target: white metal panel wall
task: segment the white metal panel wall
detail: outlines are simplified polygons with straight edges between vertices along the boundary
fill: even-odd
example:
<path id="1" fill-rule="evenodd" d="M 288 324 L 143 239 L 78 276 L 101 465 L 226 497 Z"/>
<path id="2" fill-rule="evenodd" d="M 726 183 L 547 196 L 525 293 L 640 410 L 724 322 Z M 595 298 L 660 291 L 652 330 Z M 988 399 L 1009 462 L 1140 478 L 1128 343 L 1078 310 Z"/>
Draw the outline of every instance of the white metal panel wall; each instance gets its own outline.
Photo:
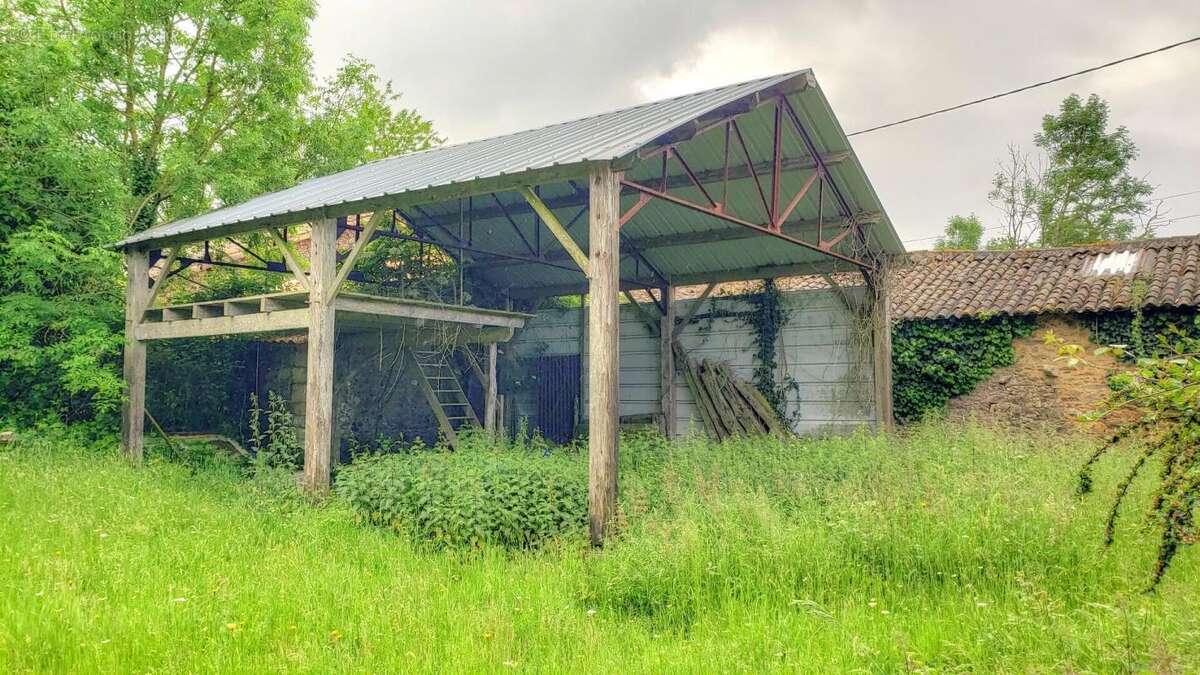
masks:
<path id="1" fill-rule="evenodd" d="M 782 301 L 790 319 L 781 333 L 778 362 L 785 376 L 796 383 L 795 390 L 788 393 L 787 411 L 794 431 L 803 434 L 841 433 L 874 421 L 872 397 L 869 336 L 855 336 L 854 319 L 834 290 L 785 293 Z M 659 341 L 632 307 L 622 304 L 620 330 L 620 415 L 661 414 L 659 387 Z M 753 332 L 738 318 L 713 318 L 714 313 L 749 311 L 749 305 L 740 298 L 709 299 L 696 315 L 703 318 L 688 325 L 679 337 L 691 358 L 727 362 L 741 378 L 751 379 L 754 367 Z M 584 402 L 586 398 L 586 340 L 580 342 L 581 320 L 579 308 L 541 311 L 503 349 L 520 356 L 532 373 L 533 359 L 542 354 L 577 354 L 583 343 Z M 676 374 L 677 429 L 682 433 L 703 427 L 683 375 Z M 510 402 L 517 414 L 532 417 L 536 412 L 536 388 L 529 387 Z M 688 315 L 693 301 L 679 301 L 676 315 Z"/>

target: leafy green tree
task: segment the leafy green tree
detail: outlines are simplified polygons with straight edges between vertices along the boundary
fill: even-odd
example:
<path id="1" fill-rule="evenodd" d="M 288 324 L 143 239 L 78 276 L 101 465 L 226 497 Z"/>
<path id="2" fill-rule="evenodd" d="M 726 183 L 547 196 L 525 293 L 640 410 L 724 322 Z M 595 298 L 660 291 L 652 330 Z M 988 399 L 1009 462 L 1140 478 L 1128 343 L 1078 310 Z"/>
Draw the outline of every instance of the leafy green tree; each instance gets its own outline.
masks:
<path id="1" fill-rule="evenodd" d="M 1143 219 L 1149 212 L 1149 197 L 1154 189 L 1148 182 L 1131 174 L 1130 165 L 1139 153 L 1125 126 L 1109 131 L 1109 109 L 1107 103 L 1093 93 L 1086 101 L 1073 94 L 1062 101 L 1058 115 L 1047 115 L 1043 118 L 1042 129 L 1035 137 L 1035 144 L 1046 152 L 1048 164 L 1037 196 L 1038 217 L 1041 229 L 1041 244 L 1045 246 L 1066 246 L 1111 239 L 1127 239 L 1134 235 L 1140 219 L 1144 230 L 1152 229 L 1152 223 Z"/>
<path id="2" fill-rule="evenodd" d="M 1149 521 L 1159 532 L 1158 552 L 1149 586 L 1150 590 L 1156 588 L 1183 547 L 1200 541 L 1200 524 L 1196 519 L 1200 498 L 1200 340 L 1190 336 L 1200 325 L 1200 320 L 1194 318 L 1192 327 L 1171 327 L 1157 337 L 1159 345 L 1146 356 L 1129 352 L 1129 345 L 1113 345 L 1095 349 L 1095 355 L 1110 354 L 1118 358 L 1135 358 L 1136 367 L 1110 376 L 1111 397 L 1103 407 L 1087 416 L 1092 421 L 1119 411 L 1137 411 L 1137 420 L 1121 425 L 1113 436 L 1090 456 L 1079 472 L 1078 492 L 1083 496 L 1093 491 L 1095 465 L 1113 448 L 1120 445 L 1132 446 L 1137 450 L 1112 498 L 1105 528 L 1105 544 L 1111 544 L 1116 536 L 1116 523 L 1131 486 L 1151 461 L 1160 462 L 1152 501 L 1148 510 Z M 1059 358 L 1071 366 L 1106 367 L 1089 362 L 1083 346 L 1066 343 L 1049 331 L 1045 338 L 1047 343 L 1058 347 Z"/>
<path id="3" fill-rule="evenodd" d="M 936 250 L 976 250 L 981 246 L 984 229 L 983 225 L 975 213 L 968 216 L 955 215 L 949 219 L 944 230 L 944 235 L 935 242 Z"/>
<path id="4" fill-rule="evenodd" d="M 26 0 L 0 4 L 0 384 L 9 395 L 0 405 L 0 418 L 111 419 L 123 396 L 119 368 L 123 322 L 121 256 L 101 248 L 127 233 L 290 185 L 301 179 L 391 154 L 425 148 L 440 141 L 427 120 L 397 105 L 399 95 L 363 61 L 349 58 L 334 77 L 319 86 L 313 80 L 307 37 L 314 10 L 312 0 L 140 0 L 118 3 L 105 0 Z M 262 286 L 264 275 L 220 280 L 217 285 L 232 288 Z"/>
<path id="5" fill-rule="evenodd" d="M 120 257 L 96 246 L 114 240 L 123 230 L 119 209 L 121 188 L 118 171 L 98 139 L 107 131 L 103 119 L 82 102 L 86 92 L 77 76 L 80 66 L 74 46 L 47 23 L 4 4 L 0 8 L 0 387 L 6 394 L 0 401 L 0 419 L 31 421 L 48 415 L 73 422 L 117 410 L 123 388 L 117 373 L 122 337 L 114 330 L 122 324 Z"/>
<path id="6" fill-rule="evenodd" d="M 162 217 L 171 218 L 209 208 L 213 201 L 238 201 L 263 190 L 277 187 L 291 178 L 287 156 L 277 152 L 297 120 L 297 102 L 310 82 L 308 26 L 316 11 L 311 0 L 144 0 L 116 3 L 109 0 L 63 0 L 53 18 L 57 27 L 80 51 L 81 74 L 90 88 L 88 103 L 109 117 L 118 133 L 106 139 L 124 171 L 129 197 L 124 209 L 127 224 L 136 231 L 152 226 Z"/>

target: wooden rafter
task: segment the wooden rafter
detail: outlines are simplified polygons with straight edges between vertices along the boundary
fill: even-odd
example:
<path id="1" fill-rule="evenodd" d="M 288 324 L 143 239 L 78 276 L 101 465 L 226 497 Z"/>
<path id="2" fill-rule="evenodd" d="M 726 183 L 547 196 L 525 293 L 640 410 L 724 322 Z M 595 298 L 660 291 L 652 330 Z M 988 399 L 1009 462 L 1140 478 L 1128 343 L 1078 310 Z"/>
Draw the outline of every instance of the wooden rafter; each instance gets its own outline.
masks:
<path id="1" fill-rule="evenodd" d="M 367 224 L 363 229 L 358 239 L 339 269 L 333 283 L 326 301 L 332 302 L 339 292 L 341 287 L 357 262 L 362 252 L 371 241 L 375 232 L 392 214 L 392 210 L 380 210 L 373 213 Z"/>
<path id="2" fill-rule="evenodd" d="M 580 248 L 567 232 L 553 212 L 529 186 L 522 186 L 517 190 L 543 221 L 551 232 L 583 272 L 585 276 L 590 276 L 588 256 Z"/>
<path id="3" fill-rule="evenodd" d="M 157 296 L 171 275 L 170 270 L 178 256 L 181 246 L 174 246 L 170 251 L 159 275 L 154 281 L 144 302 L 141 314 L 144 318 L 145 311 L 152 306 Z M 138 322 L 142 320 L 140 316 Z"/>
<path id="4" fill-rule="evenodd" d="M 288 268 L 306 291 L 310 290 L 310 285 L 304 270 L 289 243 L 283 240 L 277 231 L 272 226 L 264 229 L 281 253 Z"/>

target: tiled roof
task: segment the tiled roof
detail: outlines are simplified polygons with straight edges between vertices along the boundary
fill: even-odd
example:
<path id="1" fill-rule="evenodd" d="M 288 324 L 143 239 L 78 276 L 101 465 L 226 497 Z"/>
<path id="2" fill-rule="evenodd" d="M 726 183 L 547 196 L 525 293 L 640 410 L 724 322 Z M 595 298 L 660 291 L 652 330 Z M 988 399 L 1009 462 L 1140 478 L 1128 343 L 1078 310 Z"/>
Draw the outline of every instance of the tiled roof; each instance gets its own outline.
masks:
<path id="1" fill-rule="evenodd" d="M 892 311 L 894 320 L 975 316 L 992 313 L 1007 314 L 1074 313 L 1130 309 L 1135 305 L 1135 288 L 1143 307 L 1200 306 L 1200 235 L 1062 248 L 997 251 L 928 251 L 911 253 L 909 263 L 894 270 Z"/>

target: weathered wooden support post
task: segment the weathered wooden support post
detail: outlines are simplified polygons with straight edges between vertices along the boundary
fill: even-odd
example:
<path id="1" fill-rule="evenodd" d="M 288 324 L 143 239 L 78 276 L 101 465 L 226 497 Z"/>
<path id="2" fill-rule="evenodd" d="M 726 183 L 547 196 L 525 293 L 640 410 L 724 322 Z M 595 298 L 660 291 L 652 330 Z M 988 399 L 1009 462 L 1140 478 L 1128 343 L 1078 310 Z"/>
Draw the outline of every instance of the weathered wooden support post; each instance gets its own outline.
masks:
<path id="1" fill-rule="evenodd" d="M 891 320 L 890 307 L 890 284 L 886 261 L 881 261 L 868 276 L 867 290 L 873 296 L 868 299 L 870 303 L 872 341 L 873 388 L 878 431 L 889 431 L 893 429 L 894 423 L 893 402 Z"/>
<path id="2" fill-rule="evenodd" d="M 122 405 L 121 440 L 123 453 L 130 461 L 141 462 L 143 454 L 145 407 L 146 363 L 146 343 L 137 339 L 136 330 L 150 297 L 149 276 L 149 259 L 147 250 L 128 249 L 126 253 L 127 281 L 125 304 L 123 375 L 126 386 L 126 397 Z"/>
<path id="3" fill-rule="evenodd" d="M 618 490 L 619 354 L 619 259 L 620 175 L 607 166 L 592 168 L 589 177 L 589 252 L 588 269 L 589 285 L 588 326 L 589 348 L 589 505 L 590 537 L 593 545 L 602 545 L 615 511 Z"/>
<path id="4" fill-rule="evenodd" d="M 497 430 L 496 418 L 497 414 L 497 359 L 498 351 L 497 344 L 493 342 L 487 345 L 487 378 L 485 395 L 484 418 L 485 430 L 494 434 Z"/>
<path id="5" fill-rule="evenodd" d="M 664 436 L 668 438 L 674 437 L 676 430 L 676 400 L 674 388 L 674 376 L 675 370 L 673 344 L 675 332 L 675 316 L 674 287 L 668 286 L 661 289 L 664 312 L 660 324 L 660 384 L 661 406 L 663 419 L 661 429 Z"/>
<path id="6" fill-rule="evenodd" d="M 308 330 L 304 440 L 305 444 L 304 471 L 306 488 L 313 492 L 321 492 L 329 488 L 331 470 L 334 416 L 333 397 L 333 385 L 335 318 L 331 297 L 336 275 L 336 249 L 337 229 L 335 219 L 325 219 L 312 224 L 310 247 L 309 286 L 309 323 Z"/>

